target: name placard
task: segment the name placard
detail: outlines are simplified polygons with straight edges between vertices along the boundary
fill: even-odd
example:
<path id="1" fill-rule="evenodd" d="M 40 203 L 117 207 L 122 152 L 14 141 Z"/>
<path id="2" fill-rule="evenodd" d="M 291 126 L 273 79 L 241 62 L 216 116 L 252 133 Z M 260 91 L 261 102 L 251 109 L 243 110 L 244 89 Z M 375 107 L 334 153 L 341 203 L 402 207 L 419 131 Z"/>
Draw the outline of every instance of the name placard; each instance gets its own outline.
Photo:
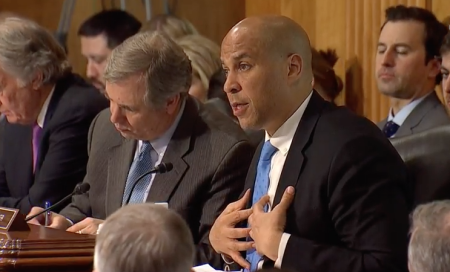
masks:
<path id="1" fill-rule="evenodd" d="M 0 232 L 17 231 L 25 231 L 30 230 L 28 225 L 25 221 L 25 216 L 20 213 L 18 209 L 4 208 L 6 207 L 0 207 Z"/>

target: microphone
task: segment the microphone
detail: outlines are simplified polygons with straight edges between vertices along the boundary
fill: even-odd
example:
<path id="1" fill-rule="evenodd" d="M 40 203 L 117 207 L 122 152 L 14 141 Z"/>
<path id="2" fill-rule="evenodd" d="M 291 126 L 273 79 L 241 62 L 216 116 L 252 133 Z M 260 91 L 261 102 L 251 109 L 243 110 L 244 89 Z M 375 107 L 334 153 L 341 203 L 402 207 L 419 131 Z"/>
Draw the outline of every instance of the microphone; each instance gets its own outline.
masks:
<path id="1" fill-rule="evenodd" d="M 131 198 L 132 193 L 134 190 L 137 184 L 145 177 L 150 174 L 156 173 L 160 173 L 160 174 L 164 173 L 169 172 L 173 169 L 173 164 L 171 163 L 161 163 L 152 169 L 138 177 L 134 184 L 133 185 L 130 191 L 130 193 L 124 205 L 128 205 Z"/>
<path id="2" fill-rule="evenodd" d="M 87 183 L 79 183 L 81 184 L 77 184 L 73 192 L 62 199 L 53 205 L 52 205 L 40 212 L 32 216 L 25 218 L 25 222 L 27 222 L 46 212 L 51 210 L 63 203 L 76 194 L 82 194 L 86 192 L 90 189 L 90 185 Z"/>

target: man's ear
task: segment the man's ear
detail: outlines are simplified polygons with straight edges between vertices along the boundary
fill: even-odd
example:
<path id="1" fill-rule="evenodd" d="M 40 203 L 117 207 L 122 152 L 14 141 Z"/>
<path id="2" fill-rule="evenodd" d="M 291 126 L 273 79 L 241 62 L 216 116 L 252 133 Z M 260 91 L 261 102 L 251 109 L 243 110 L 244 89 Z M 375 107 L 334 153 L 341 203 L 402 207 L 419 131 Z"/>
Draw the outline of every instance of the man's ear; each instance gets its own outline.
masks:
<path id="1" fill-rule="evenodd" d="M 428 75 L 429 77 L 434 78 L 440 74 L 441 67 L 441 63 L 438 59 L 434 58 L 429 61 L 428 66 L 432 67 L 431 68 Z"/>
<path id="2" fill-rule="evenodd" d="M 297 54 L 293 54 L 288 57 L 287 64 L 287 72 L 286 76 L 289 83 L 299 82 L 299 81 L 304 74 L 304 65 L 303 60 L 301 56 Z"/>
<path id="3" fill-rule="evenodd" d="M 37 90 L 42 86 L 43 80 L 43 75 L 40 71 L 36 73 L 32 81 L 31 82 L 31 86 L 33 90 Z"/>
<path id="4" fill-rule="evenodd" d="M 178 105 L 181 98 L 181 94 L 178 94 L 168 99 L 166 105 L 166 112 L 170 114 L 173 114 L 176 110 Z"/>

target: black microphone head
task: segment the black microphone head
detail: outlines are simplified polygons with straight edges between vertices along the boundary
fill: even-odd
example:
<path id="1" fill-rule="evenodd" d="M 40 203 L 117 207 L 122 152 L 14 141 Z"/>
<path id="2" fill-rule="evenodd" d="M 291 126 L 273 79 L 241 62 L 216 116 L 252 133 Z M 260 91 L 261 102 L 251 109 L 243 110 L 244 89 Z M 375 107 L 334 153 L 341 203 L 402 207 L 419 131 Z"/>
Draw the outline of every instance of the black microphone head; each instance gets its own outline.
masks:
<path id="1" fill-rule="evenodd" d="M 162 163 L 157 166 L 158 171 L 156 172 L 161 173 L 165 173 L 171 171 L 173 168 L 173 164 L 171 163 Z"/>
<path id="2" fill-rule="evenodd" d="M 90 185 L 87 183 L 80 183 L 82 184 L 78 184 L 75 189 L 75 193 L 78 194 L 82 194 L 86 192 L 90 189 Z"/>

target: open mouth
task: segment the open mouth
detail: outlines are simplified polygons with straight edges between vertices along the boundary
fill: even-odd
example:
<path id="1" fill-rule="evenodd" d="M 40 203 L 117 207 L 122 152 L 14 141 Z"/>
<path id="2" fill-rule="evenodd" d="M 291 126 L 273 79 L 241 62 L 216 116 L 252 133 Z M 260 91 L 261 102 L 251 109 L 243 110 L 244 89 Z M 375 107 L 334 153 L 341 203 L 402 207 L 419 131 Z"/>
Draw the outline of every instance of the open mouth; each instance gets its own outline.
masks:
<path id="1" fill-rule="evenodd" d="M 231 105 L 233 110 L 233 114 L 238 117 L 245 113 L 245 112 L 248 107 L 248 103 L 232 103 Z"/>

